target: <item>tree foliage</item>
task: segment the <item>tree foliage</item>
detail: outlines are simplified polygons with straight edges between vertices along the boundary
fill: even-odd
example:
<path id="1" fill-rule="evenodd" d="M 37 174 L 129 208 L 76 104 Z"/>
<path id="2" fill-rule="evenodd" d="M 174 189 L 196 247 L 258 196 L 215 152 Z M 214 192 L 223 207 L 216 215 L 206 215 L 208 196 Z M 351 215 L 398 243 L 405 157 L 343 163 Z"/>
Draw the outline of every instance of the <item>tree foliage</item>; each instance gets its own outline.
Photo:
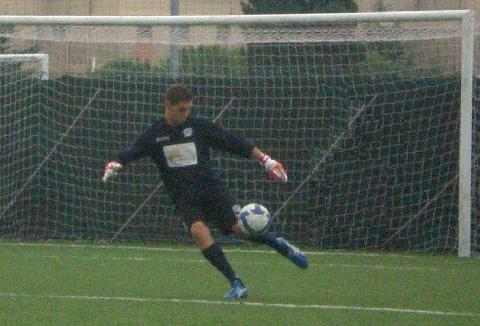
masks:
<path id="1" fill-rule="evenodd" d="M 273 45 L 258 44 L 248 44 L 247 54 L 251 69 L 251 74 L 277 76 L 282 79 L 288 79 L 293 80 L 296 76 L 308 73 L 314 67 L 323 67 L 322 76 L 327 79 L 331 76 L 339 75 L 338 69 L 343 70 L 345 65 L 350 65 L 363 60 L 365 56 L 365 49 L 363 45 L 353 45 L 347 42 L 334 44 L 330 43 L 292 43 L 286 42 Z M 249 0 L 241 2 L 243 14 L 278 14 L 311 13 L 358 12 L 358 7 L 355 0 Z M 357 53 L 353 57 L 348 53 Z M 298 54 L 292 57 L 291 53 Z"/>
<path id="2" fill-rule="evenodd" d="M 347 12 L 358 12 L 358 6 L 354 0 L 248 0 L 241 3 L 243 14 L 276 14 L 299 13 L 324 13 Z"/>
<path id="3" fill-rule="evenodd" d="M 12 49 L 10 43 L 9 45 L 10 39 L 3 35 L 7 34 L 13 31 L 14 27 L 13 25 L 6 25 L 0 27 L 0 44 L 0 54 L 9 54 L 20 53 L 27 54 L 36 53 L 40 50 L 40 46 L 36 43 L 27 48 L 21 49 Z M 4 76 L 2 82 L 8 85 L 8 76 L 11 76 L 15 72 L 21 69 L 22 65 L 22 62 L 12 63 L 4 63 L 0 67 L 0 73 Z M 24 70 L 24 75 L 28 71 Z"/>
<path id="4" fill-rule="evenodd" d="M 10 41 L 8 37 L 4 36 L 0 36 L 0 54 L 19 53 L 36 53 L 40 50 L 40 46 L 36 43 L 27 48 L 22 49 L 18 50 L 13 50 L 10 45 L 9 42 Z M 0 35 L 4 35 L 9 33 L 13 31 L 14 27 L 13 25 L 7 25 L 0 27 Z"/>

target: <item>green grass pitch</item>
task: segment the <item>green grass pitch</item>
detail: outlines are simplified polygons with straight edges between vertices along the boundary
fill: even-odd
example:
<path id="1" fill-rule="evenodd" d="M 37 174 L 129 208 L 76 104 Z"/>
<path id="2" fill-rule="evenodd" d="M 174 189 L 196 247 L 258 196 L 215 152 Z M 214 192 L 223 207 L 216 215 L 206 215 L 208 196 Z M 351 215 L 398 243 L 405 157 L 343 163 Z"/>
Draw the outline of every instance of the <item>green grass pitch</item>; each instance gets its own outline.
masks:
<path id="1" fill-rule="evenodd" d="M 0 325 L 480 325 L 480 259 L 462 259 L 451 256 L 409 255 L 347 252 L 309 252 L 310 268 L 306 271 L 297 268 L 287 260 L 263 247 L 245 249 L 226 248 L 226 253 L 235 269 L 249 287 L 251 297 L 239 303 L 223 300 L 229 286 L 218 271 L 206 262 L 198 251 L 191 247 L 151 247 L 61 243 L 53 244 L 0 242 Z"/>

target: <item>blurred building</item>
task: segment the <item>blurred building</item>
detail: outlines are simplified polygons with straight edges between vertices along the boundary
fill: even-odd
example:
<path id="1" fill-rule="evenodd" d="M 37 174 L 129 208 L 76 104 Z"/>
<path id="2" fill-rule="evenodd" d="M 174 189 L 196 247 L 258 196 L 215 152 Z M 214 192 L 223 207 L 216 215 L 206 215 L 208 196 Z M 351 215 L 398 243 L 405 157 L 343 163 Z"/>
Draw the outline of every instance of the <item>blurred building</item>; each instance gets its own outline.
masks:
<path id="1" fill-rule="evenodd" d="M 178 4 L 180 15 L 202 15 L 241 14 L 240 0 L 204 0 L 200 1 L 194 0 L 106 0 L 0 0 L 0 14 L 5 15 L 170 15 L 172 5 Z"/>
<path id="2" fill-rule="evenodd" d="M 181 15 L 221 15 L 242 14 L 241 5 L 242 0 L 96 0 L 0 0 L 0 15 L 169 15 L 173 13 Z M 93 43 L 40 41 L 41 52 L 50 54 L 52 72 L 86 72 L 96 69 L 112 59 L 123 57 L 136 58 L 154 63 L 160 58 L 164 58 L 170 54 L 170 48 L 168 44 L 153 44 L 146 42 L 124 44 L 108 43 L 110 44 Z M 480 21 L 480 0 L 357 0 L 360 12 L 379 11 L 406 11 L 454 9 L 476 9 L 477 21 Z M 12 44 L 20 48 L 25 47 L 26 43 L 11 39 Z M 425 58 L 430 56 L 423 54 L 417 56 Z M 460 58 L 455 59 L 458 67 Z"/>
<path id="3" fill-rule="evenodd" d="M 170 15 L 172 5 L 178 4 L 180 15 L 199 15 L 242 14 L 241 7 L 242 0 L 120 0 L 0 0 L 0 14 L 5 15 Z M 477 9 L 477 18 L 480 13 L 480 0 L 357 0 L 360 12 L 384 10 L 395 11 L 437 10 L 452 9 Z"/>

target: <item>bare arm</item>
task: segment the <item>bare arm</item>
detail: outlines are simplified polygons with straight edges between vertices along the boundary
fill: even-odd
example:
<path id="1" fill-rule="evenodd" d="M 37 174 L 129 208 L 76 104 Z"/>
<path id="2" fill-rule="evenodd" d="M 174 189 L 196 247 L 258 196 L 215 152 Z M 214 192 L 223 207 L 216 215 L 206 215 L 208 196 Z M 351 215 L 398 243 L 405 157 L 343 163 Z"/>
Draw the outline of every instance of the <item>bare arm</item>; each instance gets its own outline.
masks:
<path id="1" fill-rule="evenodd" d="M 252 155 L 255 160 L 260 161 L 261 161 L 262 157 L 265 155 L 259 148 L 255 147 L 252 150 Z"/>
<path id="2" fill-rule="evenodd" d="M 273 180 L 287 182 L 288 180 L 287 172 L 281 163 L 277 161 L 272 159 L 266 154 L 256 147 L 254 147 L 251 152 L 254 159 L 255 159 L 264 165 L 270 176 Z"/>

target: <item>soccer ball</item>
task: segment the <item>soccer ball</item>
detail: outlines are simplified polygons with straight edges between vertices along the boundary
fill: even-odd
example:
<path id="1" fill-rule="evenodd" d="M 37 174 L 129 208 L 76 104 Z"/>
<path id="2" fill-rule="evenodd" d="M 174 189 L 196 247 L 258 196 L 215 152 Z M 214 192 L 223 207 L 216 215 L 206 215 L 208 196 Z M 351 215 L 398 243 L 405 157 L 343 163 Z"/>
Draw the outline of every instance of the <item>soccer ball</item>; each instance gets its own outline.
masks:
<path id="1" fill-rule="evenodd" d="M 240 210 L 239 217 L 239 224 L 241 229 L 244 234 L 252 236 L 258 236 L 263 234 L 267 232 L 270 224 L 270 214 L 267 208 L 259 204 L 255 203 L 252 203 L 245 206 Z"/>

